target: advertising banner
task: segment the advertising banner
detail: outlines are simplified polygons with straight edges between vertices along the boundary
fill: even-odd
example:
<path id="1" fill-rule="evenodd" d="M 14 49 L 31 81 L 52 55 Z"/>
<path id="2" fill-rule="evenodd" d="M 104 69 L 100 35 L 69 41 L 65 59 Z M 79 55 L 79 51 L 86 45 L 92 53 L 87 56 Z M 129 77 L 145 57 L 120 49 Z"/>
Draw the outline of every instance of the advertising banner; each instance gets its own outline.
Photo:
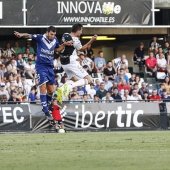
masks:
<path id="1" fill-rule="evenodd" d="M 15 26 L 18 25 L 23 25 L 23 13 L 22 9 L 23 5 L 23 0 L 0 0 L 0 26 L 3 25 L 11 25 L 9 26 L 13 25 Z"/>
<path id="2" fill-rule="evenodd" d="M 87 25 L 87 24 L 94 25 L 152 25 L 152 11 L 151 13 L 152 1 L 150 0 L 105 0 L 106 1 L 100 0 L 96 1 L 96 0 L 89 1 L 75 0 L 76 1 L 70 0 L 47 0 L 49 1 L 43 0 L 28 0 L 27 3 L 27 24 L 30 25 L 71 25 L 75 23 L 79 23 Z"/>
<path id="3" fill-rule="evenodd" d="M 64 123 L 68 130 L 97 130 L 132 129 L 144 129 L 148 128 L 155 129 L 160 127 L 160 114 L 159 107 L 157 103 L 100 103 L 87 103 L 77 104 L 72 103 L 63 105 L 63 109 L 60 111 L 63 117 Z M 41 111 L 41 106 L 35 105 L 31 105 L 31 110 L 35 111 L 32 113 L 33 131 L 44 130 L 49 130 L 48 123 Z"/>
<path id="4" fill-rule="evenodd" d="M 21 105 L 23 104 L 1 104 L 0 107 L 0 132 L 4 132 L 10 131 L 8 132 L 19 131 L 30 131 L 30 115 L 29 108 L 27 104 Z"/>

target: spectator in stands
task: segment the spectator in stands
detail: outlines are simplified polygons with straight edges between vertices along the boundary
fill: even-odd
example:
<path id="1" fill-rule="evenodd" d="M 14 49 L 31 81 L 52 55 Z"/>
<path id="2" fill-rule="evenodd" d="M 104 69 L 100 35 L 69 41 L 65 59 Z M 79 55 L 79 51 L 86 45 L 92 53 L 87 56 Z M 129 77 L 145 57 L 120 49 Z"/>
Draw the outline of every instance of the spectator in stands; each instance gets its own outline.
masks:
<path id="1" fill-rule="evenodd" d="M 21 47 L 19 47 L 19 43 L 17 41 L 14 43 L 14 47 L 13 48 L 16 54 L 22 53 L 23 52 Z"/>
<path id="2" fill-rule="evenodd" d="M 97 79 L 95 80 L 95 84 L 96 84 L 94 88 L 96 91 L 100 89 L 100 81 L 101 80 Z"/>
<path id="3" fill-rule="evenodd" d="M 170 93 L 170 77 L 166 76 L 164 80 L 164 84 L 165 88 L 167 90 L 168 96 Z"/>
<path id="4" fill-rule="evenodd" d="M 72 98 L 71 95 L 74 94 L 76 95 L 72 97 L 77 99 L 75 100 L 79 100 L 80 98 L 80 96 L 77 90 L 77 87 L 74 87 L 72 90 L 72 92 L 70 92 L 70 98 Z"/>
<path id="5" fill-rule="evenodd" d="M 124 79 L 125 81 L 126 79 L 126 83 L 129 84 L 129 79 L 127 75 L 125 75 L 125 69 L 121 68 L 119 73 L 116 77 L 115 81 L 119 83 Z"/>
<path id="6" fill-rule="evenodd" d="M 104 72 L 104 70 L 106 66 L 106 62 L 104 58 L 102 57 L 104 56 L 102 51 L 99 51 L 98 54 L 99 56 L 94 59 L 95 68 L 95 72 L 100 73 Z"/>
<path id="7" fill-rule="evenodd" d="M 23 53 L 25 53 L 27 47 L 29 49 L 30 53 L 35 54 L 34 48 L 32 47 L 31 46 L 31 42 L 29 41 L 26 42 L 26 47 L 23 47 Z"/>
<path id="8" fill-rule="evenodd" d="M 30 81 L 29 83 L 26 79 L 25 74 L 21 74 L 21 80 L 20 84 L 21 84 L 24 91 L 24 95 L 29 95 L 31 88 L 32 85 Z"/>
<path id="9" fill-rule="evenodd" d="M 21 102 L 24 95 L 24 92 L 21 86 L 19 86 L 16 91 L 17 91 L 17 97 Z"/>
<path id="10" fill-rule="evenodd" d="M 17 92 L 16 91 L 12 91 L 11 97 L 9 98 L 8 102 L 11 104 L 15 104 L 20 103 L 19 99 L 17 97 Z"/>
<path id="11" fill-rule="evenodd" d="M 87 92 L 84 86 L 81 86 L 77 87 L 77 92 L 78 92 L 80 96 L 84 96 L 82 95 L 87 94 Z"/>
<path id="12" fill-rule="evenodd" d="M 71 100 L 70 98 L 70 103 L 79 103 L 77 98 L 76 94 L 71 94 L 70 96 Z"/>
<path id="13" fill-rule="evenodd" d="M 162 58 L 165 58 L 165 55 L 164 55 L 162 47 L 159 47 L 158 49 L 158 53 L 156 55 L 156 59 L 158 59 L 161 54 Z"/>
<path id="14" fill-rule="evenodd" d="M 32 59 L 28 59 L 28 63 L 27 64 L 26 63 L 24 67 L 25 73 L 27 73 L 30 78 L 33 79 L 34 79 L 35 75 L 35 71 L 36 73 L 35 69 L 35 65 L 33 64 L 32 63 Z"/>
<path id="15" fill-rule="evenodd" d="M 5 67 L 0 60 L 0 82 L 4 80 Z"/>
<path id="16" fill-rule="evenodd" d="M 163 52 L 165 55 L 165 59 L 167 60 L 168 59 L 167 55 L 168 57 L 168 52 L 170 49 L 169 41 L 165 41 L 164 45 L 165 49 L 164 47 Z"/>
<path id="17" fill-rule="evenodd" d="M 138 85 L 139 88 L 141 88 L 142 81 L 143 82 L 145 81 L 138 75 L 136 75 L 135 80 L 135 81 Z"/>
<path id="18" fill-rule="evenodd" d="M 94 84 L 92 82 L 90 85 L 90 89 L 87 90 L 87 94 L 89 95 L 91 99 L 93 99 L 95 94 L 96 94 L 96 90 L 94 88 Z"/>
<path id="19" fill-rule="evenodd" d="M 22 103 L 25 102 L 29 101 L 27 100 L 27 96 L 23 96 L 22 101 Z"/>
<path id="20" fill-rule="evenodd" d="M 32 59 L 32 64 L 36 65 L 35 64 L 34 55 L 30 53 L 29 53 L 27 58 L 24 58 L 25 63 L 28 63 L 29 58 L 31 61 Z"/>
<path id="21" fill-rule="evenodd" d="M 108 91 L 112 86 L 112 84 L 109 80 L 108 82 L 108 77 L 106 75 L 104 78 L 105 90 Z"/>
<path id="22" fill-rule="evenodd" d="M 137 90 L 135 89 L 133 89 L 131 97 L 132 102 L 140 102 L 138 101 L 142 100 L 141 96 L 139 95 Z"/>
<path id="23" fill-rule="evenodd" d="M 2 59 L 4 55 L 4 52 L 3 48 L 0 47 L 0 61 L 3 62 Z"/>
<path id="24" fill-rule="evenodd" d="M 142 98 L 144 97 L 144 93 L 147 92 L 149 95 L 149 90 L 146 86 L 146 83 L 144 82 L 142 82 L 141 87 L 139 90 L 139 92 Z"/>
<path id="25" fill-rule="evenodd" d="M 15 52 L 13 48 L 11 46 L 9 42 L 6 44 L 5 51 L 4 52 L 6 57 L 8 58 L 6 59 L 9 59 L 13 56 L 11 55 L 16 53 Z"/>
<path id="26" fill-rule="evenodd" d="M 137 62 L 138 62 L 139 68 L 140 71 L 142 68 L 143 63 L 144 65 L 144 52 L 145 54 L 144 48 L 144 44 L 141 42 L 140 41 L 139 47 L 136 48 L 134 52 L 134 55 L 133 60 Z"/>
<path id="27" fill-rule="evenodd" d="M 143 94 L 142 98 L 144 102 L 150 102 L 149 92 L 145 91 Z"/>
<path id="28" fill-rule="evenodd" d="M 165 86 L 162 82 L 160 85 L 159 83 L 159 88 L 157 94 L 158 92 L 158 95 L 162 96 L 163 95 L 163 91 L 165 88 Z"/>
<path id="29" fill-rule="evenodd" d="M 17 91 L 17 87 L 14 80 L 12 78 L 12 81 L 11 79 L 7 88 L 7 90 L 10 95 L 12 95 L 12 91 Z"/>
<path id="30" fill-rule="evenodd" d="M 25 62 L 22 57 L 22 54 L 19 53 L 17 56 L 17 61 L 16 59 L 17 64 L 17 68 L 20 72 L 24 72 L 24 67 L 26 63 Z"/>
<path id="31" fill-rule="evenodd" d="M 31 102 L 35 101 L 36 99 L 36 93 L 35 89 L 32 89 L 29 95 L 29 97 L 28 101 Z"/>
<path id="32" fill-rule="evenodd" d="M 129 90 L 127 89 L 125 89 L 123 94 L 121 94 L 122 101 L 130 101 L 131 100 L 131 96 L 129 94 Z"/>
<path id="33" fill-rule="evenodd" d="M 113 83 L 112 89 L 113 88 L 118 88 L 118 84 L 115 80 Z M 118 90 L 119 90 L 120 89 L 118 89 Z"/>
<path id="34" fill-rule="evenodd" d="M 125 80 L 124 79 L 120 82 L 122 83 L 118 85 L 118 89 L 120 90 L 121 95 L 123 95 L 125 90 L 127 89 L 130 93 L 130 88 L 127 84 Z"/>
<path id="35" fill-rule="evenodd" d="M 157 76 L 156 78 L 157 74 L 156 72 L 157 70 L 156 66 L 157 64 L 157 60 L 154 56 L 154 53 L 153 52 L 149 52 L 149 58 L 147 58 L 145 62 L 147 69 L 148 72 L 152 72 L 153 76 L 153 78 L 154 76 L 157 81 Z"/>
<path id="36" fill-rule="evenodd" d="M 139 95 L 140 95 L 138 83 L 135 83 L 130 90 L 129 95 L 131 96 L 133 94 L 133 90 L 136 90 Z"/>
<path id="37" fill-rule="evenodd" d="M 84 59 L 79 63 L 83 66 L 87 65 L 88 66 L 88 70 L 91 76 L 92 71 L 94 68 L 94 62 L 91 60 L 93 59 L 91 59 L 85 55 L 84 55 L 85 54 L 81 52 L 79 55 L 80 58 L 83 54 L 84 57 Z"/>
<path id="38" fill-rule="evenodd" d="M 104 76 L 108 76 L 109 80 L 112 81 L 115 79 L 116 73 L 111 61 L 108 61 L 107 64 L 107 66 L 104 70 Z"/>
<path id="39" fill-rule="evenodd" d="M 33 54 L 31 53 L 29 48 L 25 48 L 27 49 L 23 52 L 23 57 L 24 61 L 27 61 L 28 59 L 29 54 Z"/>
<path id="40" fill-rule="evenodd" d="M 150 96 L 150 100 L 154 102 L 161 101 L 161 96 L 157 94 L 157 90 L 155 89 L 152 90 L 152 95 Z"/>
<path id="41" fill-rule="evenodd" d="M 122 102 L 122 99 L 120 95 L 119 94 L 118 88 L 114 87 L 116 88 L 113 88 L 113 94 L 111 96 L 114 100 L 114 101 L 118 102 Z"/>
<path id="42" fill-rule="evenodd" d="M 94 95 L 94 103 L 99 103 L 100 99 L 98 95 Z"/>
<path id="43" fill-rule="evenodd" d="M 157 42 L 157 38 L 158 37 L 154 36 L 152 41 L 151 41 L 149 46 L 149 50 L 151 51 L 155 50 L 153 51 L 158 52 L 158 49 L 161 45 Z"/>
<path id="44" fill-rule="evenodd" d="M 8 65 L 6 67 L 6 72 L 4 74 L 4 82 L 8 82 L 9 80 L 9 76 L 14 74 L 12 73 L 11 68 L 11 67 L 12 66 Z"/>
<path id="45" fill-rule="evenodd" d="M 123 66 L 124 66 L 125 69 L 128 69 L 128 60 L 126 59 L 126 55 L 124 54 L 122 54 L 121 57 L 119 57 L 115 59 L 112 60 L 112 64 L 116 72 L 118 72 L 122 65 Z"/>
<path id="46" fill-rule="evenodd" d="M 11 66 L 11 71 L 13 74 L 17 74 L 17 64 L 16 60 L 12 59 L 11 61 L 10 68 Z"/>
<path id="47" fill-rule="evenodd" d="M 88 95 L 86 94 L 83 95 L 83 100 L 84 102 L 88 102 L 89 100 L 88 99 Z"/>
<path id="48" fill-rule="evenodd" d="M 102 83 L 100 83 L 100 87 L 99 90 L 96 91 L 96 95 L 98 95 L 100 99 L 101 99 L 106 96 L 106 92 L 107 92 L 105 89 L 105 85 L 102 81 Z"/>
<path id="49" fill-rule="evenodd" d="M 167 64 L 170 65 L 170 48 L 167 53 Z"/>
<path id="50" fill-rule="evenodd" d="M 7 99 L 9 99 L 9 94 L 7 90 L 6 91 L 5 83 L 1 82 L 0 85 L 0 95 L 6 95 Z"/>
<path id="51" fill-rule="evenodd" d="M 160 72 L 166 72 L 167 62 L 165 58 L 164 56 L 163 58 L 163 54 L 159 54 L 158 58 L 157 59 L 157 70 Z"/>
<path id="52" fill-rule="evenodd" d="M 8 101 L 7 96 L 6 95 L 2 95 L 2 102 L 1 100 L 2 104 L 6 104 Z"/>
<path id="53" fill-rule="evenodd" d="M 133 86 L 136 82 L 136 74 L 134 73 L 132 73 L 131 78 L 130 77 L 129 82 L 130 86 Z"/>
<path id="54" fill-rule="evenodd" d="M 86 56 L 91 59 L 94 60 L 94 53 L 91 47 L 91 46 L 90 44 L 86 50 L 85 48 L 85 52 L 84 50 Z"/>
<path id="55" fill-rule="evenodd" d="M 105 104 L 105 102 L 108 103 L 115 101 L 114 100 L 111 96 L 110 92 L 106 92 L 106 96 L 101 98 L 103 99 L 102 100 Z"/>
<path id="56" fill-rule="evenodd" d="M 54 66 L 54 73 L 57 74 L 58 73 L 62 73 L 64 71 L 61 65 L 60 58 L 59 56 L 56 60 L 55 58 L 53 62 Z"/>
<path id="57" fill-rule="evenodd" d="M 162 101 L 165 102 L 170 102 L 170 96 L 168 96 L 166 89 L 163 89 L 163 93 L 161 97 L 162 97 Z"/>

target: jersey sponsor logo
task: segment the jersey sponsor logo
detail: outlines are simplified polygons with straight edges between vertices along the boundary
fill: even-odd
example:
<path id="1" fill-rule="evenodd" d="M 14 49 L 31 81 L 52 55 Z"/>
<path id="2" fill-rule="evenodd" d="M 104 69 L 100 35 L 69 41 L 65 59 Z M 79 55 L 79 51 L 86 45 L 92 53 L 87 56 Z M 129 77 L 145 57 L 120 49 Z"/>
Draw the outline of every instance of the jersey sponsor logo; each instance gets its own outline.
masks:
<path id="1" fill-rule="evenodd" d="M 53 60 L 54 57 L 53 56 L 49 56 L 42 54 L 40 54 L 41 57 L 46 58 L 49 60 Z"/>
<path id="2" fill-rule="evenodd" d="M 41 52 L 51 55 L 53 55 L 54 54 L 54 50 L 50 51 L 51 50 L 41 48 Z"/>

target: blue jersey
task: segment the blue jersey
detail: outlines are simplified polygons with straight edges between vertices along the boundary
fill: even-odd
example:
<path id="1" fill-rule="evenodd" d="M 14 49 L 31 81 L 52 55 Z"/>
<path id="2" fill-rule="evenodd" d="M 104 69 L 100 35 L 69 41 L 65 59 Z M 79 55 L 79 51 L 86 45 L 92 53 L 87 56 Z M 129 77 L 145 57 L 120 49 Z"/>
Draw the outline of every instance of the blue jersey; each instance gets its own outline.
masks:
<path id="1" fill-rule="evenodd" d="M 49 65 L 53 67 L 54 50 L 59 47 L 59 43 L 57 38 L 55 36 L 53 40 L 51 40 L 51 41 L 47 39 L 45 33 L 44 35 L 38 34 L 33 34 L 33 35 L 31 34 L 32 39 L 36 41 L 37 43 L 37 56 L 36 65 L 45 65 L 45 66 Z"/>

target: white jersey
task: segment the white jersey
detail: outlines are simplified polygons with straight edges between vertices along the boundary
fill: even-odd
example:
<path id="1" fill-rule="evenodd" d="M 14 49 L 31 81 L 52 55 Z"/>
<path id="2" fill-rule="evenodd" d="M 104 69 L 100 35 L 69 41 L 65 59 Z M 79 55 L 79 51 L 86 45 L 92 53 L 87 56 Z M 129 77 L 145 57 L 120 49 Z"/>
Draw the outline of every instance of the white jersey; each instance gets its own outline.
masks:
<path id="1" fill-rule="evenodd" d="M 69 33 L 65 33 L 64 35 L 63 33 L 62 39 L 62 43 L 69 41 L 73 40 L 71 41 L 73 41 L 73 46 L 65 46 L 65 48 L 61 51 L 60 56 L 60 60 L 62 65 L 66 65 L 70 63 L 71 62 L 76 61 L 77 57 L 78 59 L 77 52 L 78 51 L 82 48 L 82 45 L 78 37 L 72 37 Z"/>

